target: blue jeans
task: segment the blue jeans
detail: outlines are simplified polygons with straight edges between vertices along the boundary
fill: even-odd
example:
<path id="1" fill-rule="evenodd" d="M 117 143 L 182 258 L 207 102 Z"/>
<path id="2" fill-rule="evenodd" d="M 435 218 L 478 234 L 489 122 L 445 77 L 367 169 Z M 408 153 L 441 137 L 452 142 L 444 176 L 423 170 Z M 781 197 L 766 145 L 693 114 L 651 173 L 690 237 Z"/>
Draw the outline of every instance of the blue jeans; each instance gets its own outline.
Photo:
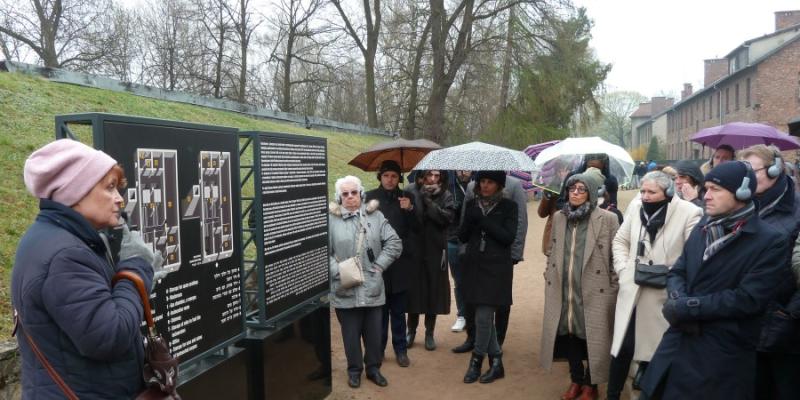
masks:
<path id="1" fill-rule="evenodd" d="M 462 274 L 462 268 L 460 264 L 458 253 L 459 244 L 456 242 L 448 241 L 447 254 L 450 270 L 454 283 L 454 292 L 456 303 L 458 317 L 464 317 L 464 303 L 463 296 L 461 292 Z"/>
<path id="2" fill-rule="evenodd" d="M 390 328 L 392 333 L 392 344 L 396 354 L 406 353 L 407 347 L 406 330 L 407 330 L 405 314 L 406 292 L 392 293 L 386 292 L 386 302 L 383 307 L 382 316 L 382 330 L 381 334 L 382 344 L 381 348 L 385 351 L 388 341 L 388 335 Z"/>

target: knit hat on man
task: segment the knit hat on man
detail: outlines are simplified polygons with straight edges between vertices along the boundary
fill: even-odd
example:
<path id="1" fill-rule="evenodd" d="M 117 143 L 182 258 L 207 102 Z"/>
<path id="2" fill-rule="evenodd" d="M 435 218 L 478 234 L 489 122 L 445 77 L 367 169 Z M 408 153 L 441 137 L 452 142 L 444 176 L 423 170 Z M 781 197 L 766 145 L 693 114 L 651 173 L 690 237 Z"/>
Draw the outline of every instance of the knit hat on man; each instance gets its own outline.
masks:
<path id="1" fill-rule="evenodd" d="M 742 161 L 729 161 L 716 166 L 706 174 L 704 182 L 712 182 L 722 187 L 735 195 L 737 191 L 741 186 L 744 178 L 749 177 L 748 187 L 752 195 L 756 194 L 757 180 L 752 168 L 748 168 Z"/>
<path id="2" fill-rule="evenodd" d="M 29 192 L 38 198 L 46 198 L 68 206 L 72 206 L 84 197 L 108 172 L 117 162 L 104 152 L 97 150 L 77 141 L 68 139 L 62 139 L 50 143 L 33 152 L 26 161 L 24 167 L 24 182 Z"/>
<path id="3" fill-rule="evenodd" d="M 400 175 L 402 174 L 400 165 L 396 161 L 392 160 L 384 160 L 379 167 L 378 176 L 379 181 L 384 172 L 393 171 Z"/>
<path id="4" fill-rule="evenodd" d="M 506 179 L 506 173 L 503 171 L 478 171 L 477 175 L 476 180 L 479 183 L 481 179 L 485 178 L 492 180 L 502 187 L 505 187 Z"/>
<path id="5" fill-rule="evenodd" d="M 567 188 L 571 186 L 576 182 L 581 182 L 586 186 L 589 196 L 589 200 L 593 205 L 597 205 L 599 192 L 599 188 L 603 185 L 605 178 L 599 169 L 591 167 L 586 169 L 583 173 L 573 175 L 568 180 L 566 186 Z"/>

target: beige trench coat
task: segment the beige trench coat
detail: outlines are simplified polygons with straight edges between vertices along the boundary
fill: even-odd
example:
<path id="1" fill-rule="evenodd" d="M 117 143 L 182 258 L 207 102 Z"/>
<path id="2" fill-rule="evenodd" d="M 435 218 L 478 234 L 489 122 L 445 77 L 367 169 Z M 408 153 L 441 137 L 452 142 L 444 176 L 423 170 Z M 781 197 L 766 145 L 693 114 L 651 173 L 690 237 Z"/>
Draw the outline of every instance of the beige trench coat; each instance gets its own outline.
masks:
<path id="1" fill-rule="evenodd" d="M 624 221 L 614 238 L 613 249 L 614 269 L 619 278 L 619 291 L 617 297 L 614 321 L 614 334 L 611 349 L 611 355 L 616 356 L 620 350 L 634 307 L 636 307 L 635 340 L 634 360 L 649 362 L 669 325 L 663 316 L 661 309 L 667 297 L 665 289 L 641 287 L 634 282 L 635 262 L 639 237 L 645 238 L 647 234 L 643 232 L 640 215 L 641 201 L 637 199 L 629 204 Z M 679 257 L 692 229 L 699 221 L 703 213 L 701 209 L 688 201 L 682 200 L 675 196 L 668 205 L 665 226 L 657 233 L 655 243 L 651 246 L 649 239 L 645 241 L 644 257 L 639 260 L 642 264 L 652 260 L 653 264 L 672 266 Z"/>
<path id="2" fill-rule="evenodd" d="M 613 271 L 611 256 L 612 241 L 619 226 L 617 215 L 595 207 L 590 215 L 584 252 L 581 282 L 589 365 L 593 384 L 607 383 L 610 364 L 610 349 L 613 330 L 613 316 L 618 286 L 617 278 Z M 543 368 L 550 370 L 556 351 L 555 344 L 562 305 L 562 285 L 564 244 L 566 232 L 566 216 L 560 212 L 553 214 L 551 253 L 544 274 L 546 282 L 545 291 L 545 305 L 540 356 L 540 362 Z"/>

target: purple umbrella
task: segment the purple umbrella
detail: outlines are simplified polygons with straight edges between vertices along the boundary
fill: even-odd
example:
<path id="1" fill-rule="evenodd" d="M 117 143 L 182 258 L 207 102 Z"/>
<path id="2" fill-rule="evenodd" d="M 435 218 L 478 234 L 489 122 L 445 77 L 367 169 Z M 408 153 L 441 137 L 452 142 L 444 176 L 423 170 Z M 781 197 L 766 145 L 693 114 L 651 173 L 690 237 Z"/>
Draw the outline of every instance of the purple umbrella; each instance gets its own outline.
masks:
<path id="1" fill-rule="evenodd" d="M 555 140 L 531 145 L 525 148 L 524 152 L 534 160 L 538 154 L 542 151 L 560 142 L 560 140 Z"/>
<path id="2" fill-rule="evenodd" d="M 692 141 L 714 148 L 726 144 L 738 150 L 756 144 L 774 145 L 782 150 L 800 149 L 800 141 L 795 137 L 789 135 L 771 126 L 758 123 L 732 122 L 725 124 L 704 129 L 702 129 L 691 137 Z"/>

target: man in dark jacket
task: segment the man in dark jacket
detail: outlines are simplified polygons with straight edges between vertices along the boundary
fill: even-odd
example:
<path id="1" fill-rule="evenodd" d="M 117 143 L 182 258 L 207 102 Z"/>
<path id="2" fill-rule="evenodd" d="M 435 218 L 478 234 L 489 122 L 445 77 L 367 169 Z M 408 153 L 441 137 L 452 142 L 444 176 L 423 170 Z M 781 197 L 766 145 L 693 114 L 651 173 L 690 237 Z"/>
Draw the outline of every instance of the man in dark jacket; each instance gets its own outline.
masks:
<path id="1" fill-rule="evenodd" d="M 413 247 L 408 243 L 409 235 L 415 220 L 413 213 L 414 205 L 412 198 L 407 196 L 397 187 L 401 179 L 401 169 L 399 164 L 392 160 L 385 160 L 376 175 L 380 183 L 379 187 L 366 193 L 365 197 L 367 202 L 374 199 L 379 201 L 379 209 L 403 242 L 403 251 L 400 257 L 387 269 L 383 273 L 383 279 L 385 287 L 386 301 L 383 312 L 382 337 L 382 348 L 384 352 L 388 341 L 388 331 L 391 324 L 392 338 L 392 343 L 396 356 L 397 363 L 402 367 L 407 367 L 411 364 L 407 355 L 406 326 L 405 318 L 410 256 L 409 255 Z"/>
<path id="2" fill-rule="evenodd" d="M 788 238 L 762 221 L 752 198 L 756 192 L 756 177 L 749 165 L 742 162 L 726 162 L 712 169 L 705 177 L 705 203 L 706 215 L 693 229 L 679 259 L 668 273 L 667 284 L 668 299 L 661 310 L 670 326 L 664 335 L 648 367 L 642 382 L 643 398 L 684 399 L 754 399 L 754 372 L 756 366 L 756 351 L 760 330 L 760 317 L 774 296 L 774 288 L 791 276 L 786 261 L 789 243 Z"/>
<path id="3" fill-rule="evenodd" d="M 756 393 L 759 398 L 780 399 L 797 399 L 800 395 L 795 382 L 800 375 L 800 343 L 795 342 L 798 334 L 797 327 L 798 323 L 790 316 L 800 314 L 800 295 L 794 280 L 786 279 L 781 287 L 773 289 L 778 295 L 775 301 L 768 305 L 758 349 L 758 367 L 756 371 Z M 755 145 L 741 151 L 739 157 L 751 164 L 757 178 L 756 200 L 758 204 L 759 216 L 776 231 L 786 234 L 794 242 L 800 230 L 800 198 L 794 190 L 794 182 L 784 172 L 782 158 L 777 148 L 760 145 Z"/>

